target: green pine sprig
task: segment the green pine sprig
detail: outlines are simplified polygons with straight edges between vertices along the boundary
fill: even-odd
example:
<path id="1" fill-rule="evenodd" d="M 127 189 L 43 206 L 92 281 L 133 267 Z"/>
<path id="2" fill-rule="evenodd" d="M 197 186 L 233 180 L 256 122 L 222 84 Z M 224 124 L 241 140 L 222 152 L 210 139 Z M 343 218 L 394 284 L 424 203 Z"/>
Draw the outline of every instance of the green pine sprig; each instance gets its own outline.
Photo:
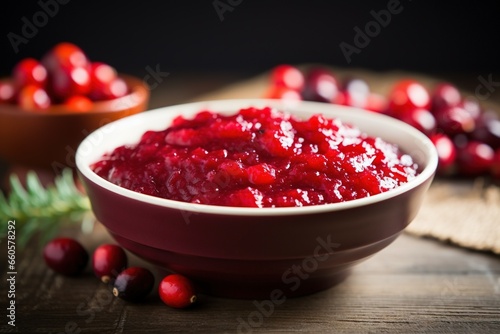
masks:
<path id="1" fill-rule="evenodd" d="M 7 232 L 7 225 L 9 220 L 16 220 L 16 241 L 19 246 L 25 245 L 36 233 L 40 234 L 40 241 L 46 241 L 55 235 L 62 224 L 69 223 L 81 223 L 89 218 L 90 212 L 90 203 L 87 196 L 78 189 L 75 183 L 71 169 L 65 169 L 60 175 L 56 177 L 53 184 L 44 188 L 35 172 L 31 171 L 27 174 L 25 188 L 16 174 L 11 175 L 9 180 L 11 191 L 7 196 L 0 191 L 0 237 L 4 237 Z"/>

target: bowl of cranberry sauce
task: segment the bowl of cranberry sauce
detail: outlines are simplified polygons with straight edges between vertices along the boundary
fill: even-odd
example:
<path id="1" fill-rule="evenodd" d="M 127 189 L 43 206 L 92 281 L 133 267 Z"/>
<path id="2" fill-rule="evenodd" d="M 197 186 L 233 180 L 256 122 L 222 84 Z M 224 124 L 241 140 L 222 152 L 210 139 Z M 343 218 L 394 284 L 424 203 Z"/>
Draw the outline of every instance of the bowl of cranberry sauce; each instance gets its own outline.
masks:
<path id="1" fill-rule="evenodd" d="M 273 300 L 282 296 L 301 296 L 326 289 L 345 279 L 353 266 L 392 243 L 416 215 L 436 170 L 437 156 L 434 146 L 427 137 L 407 124 L 387 116 L 355 108 L 311 102 L 291 102 L 276 100 L 221 100 L 178 105 L 149 111 L 107 124 L 91 134 L 80 144 L 76 156 L 77 168 L 90 200 L 96 217 L 122 246 L 164 271 L 177 272 L 191 277 L 205 293 L 234 298 L 265 298 Z"/>

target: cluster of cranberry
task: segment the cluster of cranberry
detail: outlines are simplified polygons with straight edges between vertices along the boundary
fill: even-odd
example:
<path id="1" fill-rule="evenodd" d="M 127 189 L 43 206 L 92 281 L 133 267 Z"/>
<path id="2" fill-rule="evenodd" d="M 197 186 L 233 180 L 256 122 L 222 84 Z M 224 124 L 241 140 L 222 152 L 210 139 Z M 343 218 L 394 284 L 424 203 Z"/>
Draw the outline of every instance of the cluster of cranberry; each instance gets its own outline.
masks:
<path id="1" fill-rule="evenodd" d="M 143 299 L 153 290 L 155 277 L 149 269 L 136 266 L 128 267 L 128 260 L 126 252 L 120 246 L 113 244 L 102 244 L 93 251 L 92 265 L 95 275 L 104 283 L 113 285 L 112 291 L 114 296 L 133 302 Z M 51 240 L 44 248 L 43 254 L 45 262 L 51 269 L 60 274 L 68 276 L 74 276 L 84 272 L 89 260 L 89 255 L 86 249 L 76 239 L 62 237 Z M 185 308 L 195 303 L 197 297 L 195 289 L 191 281 L 187 278 L 179 274 L 171 274 L 164 277 L 158 287 L 159 296 L 166 305 L 176 308 Z"/>
<path id="2" fill-rule="evenodd" d="M 63 42 L 56 45 L 44 55 L 40 61 L 33 58 L 24 58 L 13 67 L 11 78 L 0 80 L 0 103 L 7 103 L 16 104 L 24 109 L 37 111 L 49 109 L 52 105 L 63 104 L 67 110 L 76 111 L 87 111 L 93 108 L 94 102 L 118 98 L 127 94 L 128 90 L 126 82 L 119 77 L 114 67 L 102 62 L 91 62 L 82 49 L 71 43 Z"/>
<path id="3" fill-rule="evenodd" d="M 418 81 L 411 79 L 403 79 L 394 84 L 387 97 L 372 93 L 368 84 L 360 78 L 347 78 L 341 81 L 328 69 L 319 67 L 303 71 L 291 65 L 283 64 L 272 69 L 269 88 L 266 94 L 266 98 L 304 100 L 331 103 L 357 107 L 385 114 L 401 120 L 417 128 L 429 137 L 435 145 L 439 158 L 438 174 L 450 176 L 473 176 L 489 174 L 500 180 L 500 115 L 493 111 L 484 109 L 476 99 L 463 96 L 454 84 L 441 82 L 430 90 Z"/>

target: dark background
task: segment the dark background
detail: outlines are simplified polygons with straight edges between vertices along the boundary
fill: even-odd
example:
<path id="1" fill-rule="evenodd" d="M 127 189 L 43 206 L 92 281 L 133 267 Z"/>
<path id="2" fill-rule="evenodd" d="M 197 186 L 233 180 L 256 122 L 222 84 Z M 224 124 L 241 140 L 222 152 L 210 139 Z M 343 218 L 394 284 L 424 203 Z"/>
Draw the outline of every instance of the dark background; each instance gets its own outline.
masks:
<path id="1" fill-rule="evenodd" d="M 339 47 L 342 41 L 353 45 L 355 25 L 362 28 L 373 19 L 369 11 L 386 9 L 388 1 L 353 1 L 339 3 L 335 1 L 260 1 L 244 0 L 230 11 L 226 11 L 222 22 L 213 5 L 214 1 L 92 1 L 72 0 L 59 7 L 58 11 L 27 43 L 19 46 L 20 50 L 16 55 L 7 37 L 9 31 L 21 35 L 24 16 L 33 23 L 33 16 L 42 9 L 38 1 L 9 1 L 10 10 L 3 6 L 0 16 L 0 75 L 7 75 L 17 61 L 25 57 L 39 58 L 57 42 L 70 41 L 80 46 L 91 59 L 110 63 L 120 71 L 143 76 L 146 66 L 155 67 L 158 63 L 162 71 L 173 73 L 204 71 L 235 71 L 258 73 L 280 63 L 320 62 L 336 66 L 388 70 L 397 69 L 429 73 L 462 72 L 474 75 L 500 72 L 500 53 L 497 45 L 500 23 L 495 3 L 460 1 L 449 2 L 435 1 L 401 0 L 402 12 L 392 16 L 390 24 L 381 30 L 359 54 L 353 54 L 351 64 L 347 63 Z M 40 0 L 45 3 L 57 0 Z M 220 0 L 227 3 L 231 0 Z"/>

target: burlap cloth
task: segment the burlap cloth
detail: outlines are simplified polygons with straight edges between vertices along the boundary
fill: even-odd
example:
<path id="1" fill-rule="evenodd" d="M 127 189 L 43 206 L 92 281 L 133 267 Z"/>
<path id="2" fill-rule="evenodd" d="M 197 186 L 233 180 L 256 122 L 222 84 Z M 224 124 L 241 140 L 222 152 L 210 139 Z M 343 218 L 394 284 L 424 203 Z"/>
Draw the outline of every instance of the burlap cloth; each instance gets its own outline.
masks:
<path id="1" fill-rule="evenodd" d="M 406 229 L 406 233 L 424 237 L 429 237 L 470 249 L 500 254 L 500 187 L 489 183 L 481 177 L 473 180 L 453 180 L 436 178 L 433 183 L 416 218 Z M 402 78 L 412 78 L 418 80 L 430 88 L 442 79 L 412 73 L 396 72 L 374 72 L 356 69 L 346 70 L 332 69 L 340 78 L 348 76 L 364 78 L 374 92 L 386 95 L 393 83 Z M 258 98 L 263 97 L 269 82 L 268 72 L 263 74 L 196 98 L 195 101 L 242 98 Z M 500 111 L 500 107 L 490 101 L 481 101 L 482 104 Z M 473 93 L 463 90 L 464 94 L 473 98 Z M 304 69 L 312 65 L 303 65 Z"/>

